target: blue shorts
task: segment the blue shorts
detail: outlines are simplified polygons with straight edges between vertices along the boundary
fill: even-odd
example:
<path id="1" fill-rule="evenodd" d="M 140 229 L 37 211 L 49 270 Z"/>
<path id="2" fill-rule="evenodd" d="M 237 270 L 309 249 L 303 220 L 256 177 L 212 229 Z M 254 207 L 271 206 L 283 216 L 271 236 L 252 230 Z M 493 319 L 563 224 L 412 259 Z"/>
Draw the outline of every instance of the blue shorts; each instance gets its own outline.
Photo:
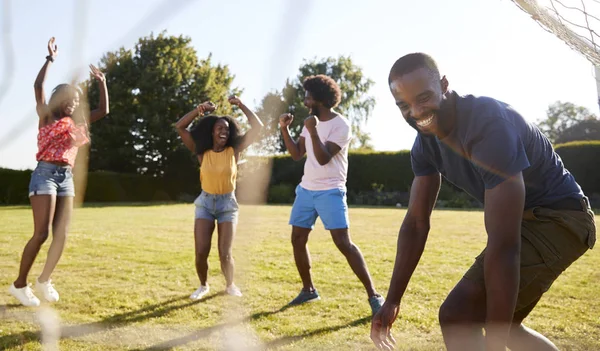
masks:
<path id="1" fill-rule="evenodd" d="M 29 186 L 29 197 L 37 195 L 51 195 L 67 197 L 75 197 L 75 191 L 71 166 L 61 166 L 46 162 L 40 161 L 31 176 Z"/>
<path id="2" fill-rule="evenodd" d="M 198 219 L 217 220 L 217 223 L 230 222 L 237 223 L 238 217 L 238 204 L 234 192 L 226 194 L 210 194 L 203 191 L 194 201 L 195 207 L 195 218 Z"/>
<path id="3" fill-rule="evenodd" d="M 320 191 L 314 191 L 308 190 L 298 185 L 296 188 L 296 197 L 292 209 L 289 224 L 294 226 L 313 229 L 317 218 L 320 217 L 326 230 L 341 229 L 349 228 L 349 220 L 345 189 L 338 188 Z"/>

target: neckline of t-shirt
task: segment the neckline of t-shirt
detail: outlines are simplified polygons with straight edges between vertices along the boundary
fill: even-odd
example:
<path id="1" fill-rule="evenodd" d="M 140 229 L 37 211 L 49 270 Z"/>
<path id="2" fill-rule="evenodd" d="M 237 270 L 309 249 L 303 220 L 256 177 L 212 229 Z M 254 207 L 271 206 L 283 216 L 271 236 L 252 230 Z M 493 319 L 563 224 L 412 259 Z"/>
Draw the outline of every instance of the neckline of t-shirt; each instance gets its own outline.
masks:
<path id="1" fill-rule="evenodd" d="M 339 114 L 335 114 L 337 115 L 333 118 L 326 121 L 321 121 L 319 118 L 319 123 L 327 123 L 332 121 L 338 118 L 341 118 L 341 115 Z M 317 118 L 318 120 L 318 117 Z"/>

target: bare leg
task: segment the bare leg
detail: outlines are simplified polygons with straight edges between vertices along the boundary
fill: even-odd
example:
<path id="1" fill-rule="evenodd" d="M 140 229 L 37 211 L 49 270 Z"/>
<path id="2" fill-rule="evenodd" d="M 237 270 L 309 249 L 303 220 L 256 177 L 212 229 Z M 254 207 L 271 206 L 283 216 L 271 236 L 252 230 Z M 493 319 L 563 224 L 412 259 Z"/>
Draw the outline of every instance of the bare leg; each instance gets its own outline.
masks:
<path id="1" fill-rule="evenodd" d="M 311 230 L 312 229 L 293 226 L 292 229 L 292 241 L 295 263 L 302 281 L 304 290 L 310 291 L 315 289 L 311 277 L 311 260 L 309 251 L 307 245 L 308 237 Z"/>
<path id="2" fill-rule="evenodd" d="M 35 195 L 30 197 L 34 220 L 34 232 L 32 237 L 25 246 L 20 265 L 19 275 L 14 284 L 16 288 L 22 288 L 27 286 L 27 277 L 41 247 L 48 237 L 50 225 L 54 216 L 56 201 L 55 195 Z"/>
<path id="3" fill-rule="evenodd" d="M 348 229 L 337 229 L 331 230 L 331 235 L 335 244 L 340 251 L 346 258 L 351 268 L 364 286 L 369 297 L 375 296 L 376 292 L 364 258 L 359 248 L 351 241 Z"/>
<path id="4" fill-rule="evenodd" d="M 515 314 L 509 337 L 508 344 L 509 349 L 513 351 L 528 350 L 553 351 L 558 349 L 552 342 L 541 334 L 523 325 L 522 322 L 533 309 L 539 301 L 541 297 L 540 297 L 528 306 L 517 312 Z"/>
<path id="5" fill-rule="evenodd" d="M 212 235 L 215 227 L 214 221 L 203 219 L 196 219 L 194 228 L 195 242 L 195 263 L 196 269 L 201 285 L 205 286 L 207 282 L 208 264 L 208 257 L 210 252 Z"/>
<path id="6" fill-rule="evenodd" d="M 52 241 L 48 252 L 48 256 L 42 273 L 38 279 L 40 282 L 44 282 L 48 281 L 58 262 L 63 252 L 65 246 L 68 229 L 71 219 L 73 208 L 73 197 L 57 197 L 56 202 L 56 209 L 53 222 Z"/>
<path id="7" fill-rule="evenodd" d="M 226 281 L 226 286 L 230 286 L 233 282 L 234 272 L 234 260 L 232 256 L 232 243 L 235 235 L 236 227 L 234 223 L 230 222 L 226 222 L 218 224 L 218 245 L 220 262 L 222 273 L 224 274 Z"/>
<path id="8" fill-rule="evenodd" d="M 463 277 L 450 293 L 441 306 L 439 312 L 439 320 L 447 350 L 451 351 L 456 350 L 483 350 L 485 345 L 483 333 L 483 328 L 485 323 L 486 309 L 486 292 L 484 284 L 473 281 Z"/>

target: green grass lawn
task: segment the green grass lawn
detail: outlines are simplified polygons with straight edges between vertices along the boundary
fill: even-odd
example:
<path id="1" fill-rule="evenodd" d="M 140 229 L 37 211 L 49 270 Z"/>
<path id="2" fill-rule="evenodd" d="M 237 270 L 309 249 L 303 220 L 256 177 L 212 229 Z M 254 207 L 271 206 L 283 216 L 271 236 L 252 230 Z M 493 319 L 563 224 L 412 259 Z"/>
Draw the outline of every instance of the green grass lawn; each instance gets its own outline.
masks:
<path id="1" fill-rule="evenodd" d="M 236 281 L 245 295 L 240 299 L 223 295 L 224 283 L 219 267 L 215 233 L 210 260 L 209 282 L 212 292 L 202 301 L 192 301 L 187 298 L 198 286 L 193 260 L 193 205 L 85 207 L 75 211 L 66 250 L 53 278 L 62 299 L 50 309 L 45 305 L 38 309 L 20 307 L 6 291 L 16 276 L 21 252 L 32 231 L 32 215 L 29 207 L 1 207 L 0 213 L 0 350 L 41 350 L 40 323 L 49 331 L 43 335 L 51 341 L 60 333 L 59 343 L 46 349 L 67 350 L 120 350 L 203 349 L 362 350 L 374 350 L 369 338 L 370 314 L 366 293 L 318 220 L 309 242 L 313 263 L 314 282 L 322 297 L 322 301 L 288 309 L 282 309 L 299 291 L 301 284 L 293 260 L 288 223 L 290 206 L 242 206 L 234 251 L 236 262 Z M 403 301 L 400 319 L 396 322 L 393 332 L 401 350 L 438 350 L 444 348 L 436 316 L 439 305 L 485 244 L 482 212 L 435 211 L 429 242 Z M 526 321 L 527 325 L 550 337 L 563 350 L 599 350 L 600 345 L 600 253 L 597 249 L 589 252 L 562 275 Z M 405 211 L 401 209 L 351 208 L 351 237 L 362 250 L 379 292 L 385 296 L 393 268 L 397 232 Z M 32 271 L 30 282 L 40 273 L 49 242 L 45 244 Z"/>

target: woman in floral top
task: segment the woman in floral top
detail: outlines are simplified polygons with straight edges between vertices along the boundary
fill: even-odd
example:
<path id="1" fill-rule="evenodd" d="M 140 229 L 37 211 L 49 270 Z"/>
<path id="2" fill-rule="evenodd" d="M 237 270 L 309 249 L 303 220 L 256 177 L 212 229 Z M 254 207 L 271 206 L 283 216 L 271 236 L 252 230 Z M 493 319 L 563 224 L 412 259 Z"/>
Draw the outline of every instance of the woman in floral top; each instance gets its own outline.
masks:
<path id="1" fill-rule="evenodd" d="M 51 38 L 48 44 L 48 56 L 36 79 L 34 87 L 37 106 L 36 110 L 39 117 L 38 132 L 38 150 L 36 157 L 38 164 L 31 177 L 29 188 L 29 195 L 34 217 L 34 232 L 24 249 L 18 277 L 8 290 L 25 306 L 37 306 L 41 303 L 27 283 L 27 277 L 36 257 L 47 238 L 51 227 L 53 236 L 43 271 L 36 281 L 36 290 L 49 302 L 58 301 L 59 297 L 51 282 L 50 276 L 59 261 L 65 245 L 67 230 L 73 208 L 73 199 L 75 195 L 72 170 L 79 147 L 89 142 L 89 133 L 85 116 L 79 103 L 81 93 L 78 88 L 68 84 L 60 84 L 53 91 L 47 104 L 43 87 L 47 69 L 54 61 L 57 54 L 57 47 L 54 43 L 56 38 Z M 91 124 L 109 114 L 108 94 L 104 74 L 91 64 L 91 74 L 98 82 L 100 89 L 100 99 L 98 108 L 88 113 Z"/>

